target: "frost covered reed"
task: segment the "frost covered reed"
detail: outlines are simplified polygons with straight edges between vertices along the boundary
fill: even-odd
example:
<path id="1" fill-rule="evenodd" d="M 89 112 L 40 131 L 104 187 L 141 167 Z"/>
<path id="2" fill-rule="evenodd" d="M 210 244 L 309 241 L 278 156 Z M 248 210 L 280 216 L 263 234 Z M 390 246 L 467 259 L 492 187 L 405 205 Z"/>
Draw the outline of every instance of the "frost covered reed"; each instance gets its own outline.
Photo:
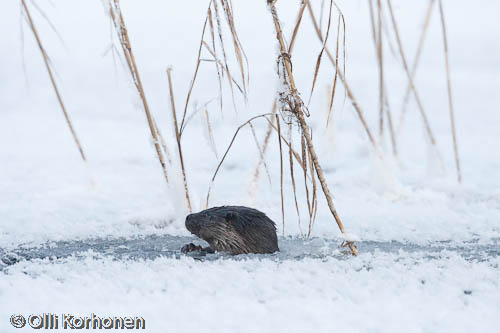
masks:
<path id="1" fill-rule="evenodd" d="M 360 120 L 365 131 L 375 151 L 381 156 L 381 153 L 378 144 L 373 135 L 368 125 L 365 117 L 360 105 L 358 101 L 355 97 L 353 92 L 345 76 L 345 68 L 343 72 L 338 66 L 338 56 L 336 61 L 334 57 L 327 46 L 325 46 L 325 51 L 329 59 L 333 66 L 335 66 L 338 77 L 343 84 L 347 95 Z M 324 43 L 323 35 L 309 0 L 303 0 L 307 3 L 308 11 L 310 15 L 313 26 L 317 36 L 321 43 Z M 333 93 L 332 97 L 335 95 Z"/>
<path id="2" fill-rule="evenodd" d="M 37 29 L 32 18 L 29 8 L 26 4 L 25 0 L 20 0 L 27 20 L 36 40 L 46 67 L 48 73 L 50 78 L 51 83 L 57 97 L 57 99 L 62 111 L 73 138 L 81 156 L 82 160 L 86 163 L 86 157 L 79 139 L 77 135 L 66 108 L 59 90 L 52 71 L 49 58 L 42 43 Z"/>
<path id="3" fill-rule="evenodd" d="M 427 8 L 423 26 L 422 31 L 420 35 L 417 49 L 411 71 L 411 77 L 414 78 L 419 64 L 428 29 L 428 28 L 432 14 L 432 11 L 436 0 L 430 0 Z M 411 91 L 411 86 L 408 82 L 406 87 L 405 94 L 401 111 L 400 116 L 399 122 L 397 128 L 397 132 L 399 132 L 402 126 L 406 113 L 410 95 Z"/>
<path id="4" fill-rule="evenodd" d="M 181 135 L 178 124 L 173 89 L 172 77 L 171 76 L 172 69 L 170 66 L 167 70 L 167 74 L 169 87 L 169 91 L 171 106 L 172 117 L 177 145 L 179 158 L 183 179 L 186 200 L 188 209 L 191 214 L 192 211 L 191 201 L 190 197 L 184 161 L 182 150 L 181 139 Z"/>
<path id="5" fill-rule="evenodd" d="M 431 129 L 427 114 L 424 108 L 419 94 L 414 83 L 414 81 L 408 65 L 398 26 L 392 5 L 391 0 L 387 0 L 387 3 L 390 15 L 393 28 L 395 34 L 399 52 L 401 58 L 405 73 L 406 73 L 409 85 L 414 95 L 423 123 L 430 142 L 439 160 L 442 165 L 442 160 L 433 131 Z"/>
<path id="6" fill-rule="evenodd" d="M 190 83 L 184 106 L 184 110 L 180 127 L 180 134 L 184 130 L 187 113 L 189 105 L 202 61 L 202 53 L 203 49 L 207 50 L 213 59 L 216 69 L 219 87 L 219 93 L 220 107 L 222 112 L 223 106 L 223 80 L 225 75 L 230 89 L 234 108 L 236 112 L 236 105 L 234 91 L 235 87 L 243 96 L 246 102 L 247 96 L 247 89 L 249 80 L 248 71 L 248 63 L 247 58 L 240 41 L 235 26 L 232 4 L 230 0 L 210 0 L 202 31 L 201 37 L 198 49 L 196 63 L 193 77 Z M 241 82 L 238 84 L 234 78 L 228 63 L 227 47 L 224 42 L 223 14 L 229 30 L 235 56 L 238 64 L 241 77 Z M 207 24 L 209 28 L 209 40 L 205 41 L 207 29 Z M 219 56 L 222 52 L 222 58 Z"/>
<path id="7" fill-rule="evenodd" d="M 284 38 L 281 25 L 275 5 L 277 0 L 271 1 L 267 1 L 274 24 L 280 49 L 280 64 L 285 70 L 282 75 L 283 83 L 288 91 L 280 93 L 280 101 L 282 104 L 282 111 L 290 112 L 298 122 L 301 130 L 302 136 L 307 146 L 307 149 L 310 155 L 311 163 L 314 166 L 315 174 L 318 178 L 330 210 L 342 234 L 345 234 L 344 226 L 336 210 L 320 164 L 312 140 L 309 127 L 306 122 L 304 116 L 306 112 L 304 104 L 300 97 L 296 86 L 292 69 L 292 64 Z M 350 250 L 353 255 L 357 255 L 357 249 L 353 241 L 346 241 L 345 244 Z"/>
<path id="8" fill-rule="evenodd" d="M 442 0 L 438 0 L 439 4 L 440 19 L 442 30 L 444 50 L 445 62 L 447 84 L 448 100 L 451 125 L 453 144 L 454 154 L 457 173 L 457 179 L 460 184 L 462 180 L 460 165 L 460 163 L 455 124 L 455 120 L 453 102 L 450 73 L 449 62 L 448 49 L 448 45 L 446 27 L 444 12 L 442 4 Z"/>
<path id="9" fill-rule="evenodd" d="M 382 2 L 377 0 L 377 20 L 375 25 L 375 17 L 372 0 L 368 0 L 369 7 L 371 28 L 372 32 L 372 37 L 374 44 L 377 61 L 379 69 L 379 137 L 382 142 L 384 131 L 384 117 L 387 117 L 387 123 L 392 146 L 392 151 L 394 156 L 398 155 L 395 131 L 393 125 L 392 114 L 389 105 L 388 90 L 386 86 L 384 75 L 383 41 L 382 34 L 383 27 Z"/>
<path id="10" fill-rule="evenodd" d="M 157 156 L 162 168 L 163 174 L 167 183 L 169 182 L 165 159 L 160 142 L 161 135 L 158 127 L 150 111 L 138 69 L 132 49 L 123 15 L 120 6 L 119 0 L 108 0 L 108 9 L 110 17 L 113 23 L 121 45 L 126 62 L 136 88 L 140 96 L 143 106 Z"/>

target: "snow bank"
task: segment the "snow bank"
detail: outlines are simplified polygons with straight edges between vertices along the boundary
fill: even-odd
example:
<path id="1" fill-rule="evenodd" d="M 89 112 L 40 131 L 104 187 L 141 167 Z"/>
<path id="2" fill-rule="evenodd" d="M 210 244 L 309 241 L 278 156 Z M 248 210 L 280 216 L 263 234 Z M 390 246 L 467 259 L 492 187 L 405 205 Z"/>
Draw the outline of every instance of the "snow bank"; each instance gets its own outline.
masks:
<path id="1" fill-rule="evenodd" d="M 15 332 L 8 320 L 11 314 L 66 313 L 82 316 L 92 313 L 103 316 L 143 316 L 148 332 L 180 331 L 235 332 L 290 332 L 348 330 L 354 332 L 395 331 L 416 332 L 430 331 L 451 332 L 489 331 L 500 324 L 500 288 L 499 257 L 480 262 L 469 262 L 454 254 L 444 252 L 437 258 L 429 260 L 425 253 L 402 253 L 396 254 L 362 254 L 357 258 L 346 260 L 331 259 L 275 262 L 267 259 L 258 260 L 199 262 L 187 257 L 180 259 L 163 258 L 152 261 L 115 261 L 88 252 L 84 261 L 74 258 L 50 262 L 45 260 L 11 266 L 5 274 L 0 275 L 0 297 L 9 302 L 0 302 L 0 331 Z"/>

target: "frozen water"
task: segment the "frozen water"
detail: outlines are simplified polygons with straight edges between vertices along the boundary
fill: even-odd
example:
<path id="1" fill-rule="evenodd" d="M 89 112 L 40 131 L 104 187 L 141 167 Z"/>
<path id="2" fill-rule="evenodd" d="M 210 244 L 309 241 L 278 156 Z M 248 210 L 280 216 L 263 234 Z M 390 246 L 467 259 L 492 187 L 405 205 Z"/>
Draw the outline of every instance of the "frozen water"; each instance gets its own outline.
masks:
<path id="1" fill-rule="evenodd" d="M 86 252 L 106 256 L 118 260 L 153 260 L 161 257 L 174 258 L 178 259 L 185 255 L 180 252 L 181 247 L 189 242 L 200 243 L 204 246 L 209 245 L 197 238 L 167 235 L 159 236 L 153 236 L 131 239 L 92 239 L 80 241 L 59 241 L 33 248 L 22 247 L 8 251 L 0 249 L 0 268 L 26 260 L 46 259 L 55 260 L 69 257 L 84 258 Z M 359 251 L 363 253 L 417 253 L 424 254 L 426 259 L 435 259 L 451 253 L 462 257 L 468 261 L 483 261 L 500 256 L 500 242 L 496 239 L 489 245 L 479 244 L 477 240 L 472 240 L 458 245 L 450 244 L 450 242 L 442 241 L 425 246 L 416 244 L 403 243 L 396 241 L 387 242 L 363 241 L 357 243 Z M 340 241 L 336 239 L 311 238 L 310 240 L 294 237 L 279 238 L 280 251 L 274 254 L 253 254 L 233 256 L 225 253 L 205 254 L 194 252 L 186 255 L 199 260 L 219 260 L 229 259 L 233 260 L 264 259 L 279 261 L 289 260 L 314 259 L 324 259 L 331 257 L 338 259 L 349 259 L 350 255 L 339 247 Z"/>

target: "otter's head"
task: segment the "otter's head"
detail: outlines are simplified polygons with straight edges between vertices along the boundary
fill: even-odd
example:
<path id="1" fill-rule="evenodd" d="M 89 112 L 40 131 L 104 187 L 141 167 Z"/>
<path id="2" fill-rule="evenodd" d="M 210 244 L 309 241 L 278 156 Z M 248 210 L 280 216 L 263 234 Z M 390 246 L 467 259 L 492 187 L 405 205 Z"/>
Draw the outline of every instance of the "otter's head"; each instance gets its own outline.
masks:
<path id="1" fill-rule="evenodd" d="M 238 217 L 231 211 L 220 211 L 211 209 L 196 213 L 191 214 L 186 217 L 185 225 L 188 230 L 193 234 L 201 238 L 205 235 L 214 233 L 214 236 L 218 232 L 222 235 L 225 229 L 224 226 L 226 226 L 236 219 Z M 203 228 L 204 231 L 204 235 L 199 234 Z"/>
<path id="2" fill-rule="evenodd" d="M 193 234 L 198 235 L 202 225 L 208 221 L 209 217 L 204 214 L 200 213 L 193 213 L 195 214 L 190 214 L 186 217 L 185 224 L 186 228 Z"/>

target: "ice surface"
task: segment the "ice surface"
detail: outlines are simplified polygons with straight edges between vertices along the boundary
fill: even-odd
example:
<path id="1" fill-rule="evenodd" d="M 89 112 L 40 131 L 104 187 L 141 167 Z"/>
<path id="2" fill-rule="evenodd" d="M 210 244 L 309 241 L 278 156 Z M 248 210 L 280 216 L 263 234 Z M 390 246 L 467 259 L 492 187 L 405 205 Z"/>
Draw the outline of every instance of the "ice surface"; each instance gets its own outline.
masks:
<path id="1" fill-rule="evenodd" d="M 298 240 L 281 240 L 282 252 L 278 255 L 203 257 L 199 258 L 169 253 L 168 244 L 179 245 L 190 238 L 148 238 L 134 241 L 112 240 L 104 241 L 100 249 L 93 241 L 77 244 L 58 244 L 56 248 L 89 247 L 93 249 L 67 257 L 24 260 L 5 268 L 0 275 L 0 288 L 2 299 L 8 302 L 0 302 L 1 319 L 0 326 L 2 332 L 15 331 L 9 327 L 8 316 L 13 313 L 70 313 L 84 316 L 93 312 L 99 315 L 144 316 L 149 332 L 194 330 L 230 332 L 237 330 L 243 332 L 300 332 L 307 331 L 328 332 L 335 328 L 357 332 L 378 331 L 401 331 L 416 332 L 429 331 L 464 332 L 479 329 L 492 332 L 500 323 L 498 308 L 500 304 L 498 246 L 492 255 L 481 255 L 481 259 L 467 259 L 462 249 L 447 248 L 413 248 L 400 244 L 360 244 L 361 256 L 354 258 L 342 255 L 331 242 L 317 239 L 302 243 Z M 141 251 L 154 250 L 148 255 L 156 258 L 117 259 L 125 253 L 135 254 L 142 247 Z M 323 253 L 319 256 L 303 255 L 304 252 Z M 118 243 L 123 243 L 126 248 L 120 249 Z M 297 253 L 299 258 L 290 258 Z"/>
<path id="2" fill-rule="evenodd" d="M 180 248 L 187 243 L 199 243 L 204 247 L 209 245 L 198 238 L 166 235 L 160 236 L 154 236 L 126 239 L 90 239 L 79 241 L 59 241 L 32 248 L 22 247 L 9 250 L 0 249 L 0 270 L 25 260 L 30 261 L 41 259 L 57 260 L 72 257 L 84 258 L 87 253 L 101 255 L 119 260 L 153 260 L 163 257 L 178 259 L 187 256 L 180 252 Z M 279 242 L 280 252 L 268 255 L 252 254 L 235 256 L 224 253 L 218 253 L 210 254 L 195 252 L 187 254 L 197 260 L 235 260 L 266 259 L 281 262 L 289 260 L 300 260 L 308 258 L 317 259 L 325 259 L 332 257 L 339 259 L 349 259 L 348 250 L 340 248 L 340 240 L 317 238 L 306 239 L 294 237 L 281 238 Z M 449 242 L 435 242 L 426 246 L 397 242 L 398 241 L 384 242 L 365 241 L 356 243 L 360 252 L 375 253 L 397 253 L 401 251 L 405 253 L 427 253 L 427 259 L 438 258 L 452 253 L 460 256 L 469 261 L 483 261 L 500 256 L 499 239 L 488 245 L 479 244 L 478 240 L 473 240 L 457 246 Z"/>
<path id="3" fill-rule="evenodd" d="M 323 198 L 319 197 L 318 215 L 310 241 L 301 241 L 290 180 L 285 176 L 285 229 L 281 219 L 278 147 L 274 134 L 267 154 L 272 184 L 268 183 L 264 170 L 250 200 L 247 194 L 260 155 L 247 128 L 240 133 L 213 186 L 210 205 L 250 205 L 263 211 L 277 223 L 282 252 L 273 256 L 181 256 L 176 252 L 183 243 L 193 240 L 183 226 L 186 212 L 180 169 L 175 165 L 169 168 L 170 186 L 166 187 L 151 141 L 144 114 L 126 70 L 109 50 L 113 33 L 100 1 L 66 1 L 37 2 L 59 31 L 67 46 L 66 50 L 37 10 L 32 13 L 54 68 L 64 101 L 88 157 L 88 168 L 82 164 L 56 100 L 34 40 L 25 23 L 21 35 L 19 1 L 3 1 L 0 7 L 0 192 L 0 251 L 3 264 L 0 274 L 0 332 L 14 332 L 8 321 L 13 313 L 70 312 L 145 316 L 151 332 L 198 330 L 210 332 L 329 332 L 336 330 L 367 332 L 428 332 L 495 331 L 500 325 L 499 247 L 500 229 L 500 132 L 497 127 L 500 122 L 500 27 L 497 22 L 500 3 L 488 0 L 471 3 L 464 0 L 443 1 L 447 18 L 458 139 L 464 183 L 459 186 L 455 179 L 440 28 L 437 11 L 433 15 L 418 71 L 415 79 L 443 157 L 444 170 L 431 153 L 413 100 L 398 138 L 399 158 L 391 159 L 389 137 L 383 139 L 386 161 L 375 160 L 359 120 L 339 84 L 332 121 L 326 131 L 327 86 L 332 83 L 333 70 L 324 58 L 308 118 L 323 169 L 348 235 L 359 237 L 359 258 L 342 255 L 340 234 Z M 120 1 L 150 106 L 172 154 L 176 156 L 167 88 L 166 68 L 172 66 L 177 110 L 181 113 L 193 71 L 207 4 L 189 1 Z M 234 111 L 228 86 L 223 91 L 224 111 L 220 113 L 218 102 L 207 105 L 219 158 L 239 125 L 252 116 L 270 111 L 277 86 L 275 30 L 264 2 L 233 0 L 237 29 L 249 59 L 250 81 L 248 104 L 238 95 Z M 366 1 L 338 1 L 347 21 L 347 77 L 372 129 L 376 129 L 378 110 L 377 70 Z M 203 111 L 194 115 L 183 135 L 182 144 L 194 211 L 203 209 L 209 182 L 218 163 L 204 134 L 206 126 Z M 310 90 L 316 58 L 321 47 L 315 36 L 306 13 L 292 57 L 296 82 L 304 97 Z M 425 10 L 423 2 L 393 1 L 409 63 L 413 60 Z M 393 116 L 398 117 L 407 81 L 397 58 L 386 44 L 386 77 Z M 195 108 L 219 96 L 216 70 L 212 64 L 203 62 L 188 110 L 189 117 Z M 278 1 L 278 11 L 288 37 L 293 29 L 299 1 Z M 263 119 L 253 122 L 259 139 L 263 140 L 267 124 Z M 302 230 L 308 222 L 305 200 L 300 200 Z M 298 185 L 298 197 L 304 199 L 304 189 Z M 297 184 L 304 182 L 297 172 Z M 318 10 L 320 0 L 312 2 Z"/>

